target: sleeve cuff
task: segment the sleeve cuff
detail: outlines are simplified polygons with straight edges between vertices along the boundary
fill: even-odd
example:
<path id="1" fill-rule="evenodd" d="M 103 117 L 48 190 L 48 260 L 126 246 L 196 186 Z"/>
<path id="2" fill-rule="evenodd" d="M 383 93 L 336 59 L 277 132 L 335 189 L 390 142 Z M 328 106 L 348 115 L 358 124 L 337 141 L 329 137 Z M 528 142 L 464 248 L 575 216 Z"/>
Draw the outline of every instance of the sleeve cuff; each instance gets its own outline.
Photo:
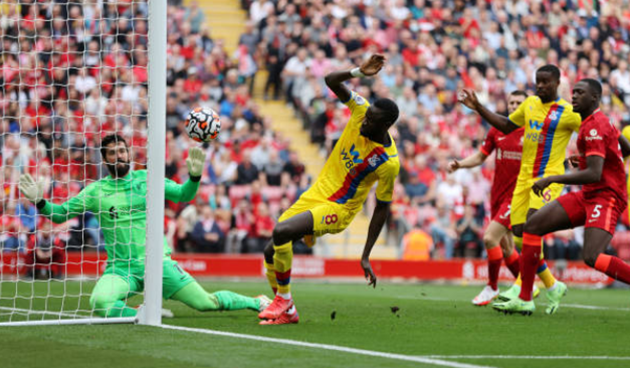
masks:
<path id="1" fill-rule="evenodd" d="M 340 99 L 340 102 L 344 103 L 342 104 L 346 104 L 350 101 L 351 101 L 355 93 L 354 91 L 351 91 L 350 97 L 346 100 L 344 101 Z"/>
<path id="2" fill-rule="evenodd" d="M 482 146 L 479 150 L 481 153 L 487 156 L 490 156 L 491 153 L 487 152 Z"/>
<path id="3" fill-rule="evenodd" d="M 201 177 L 202 176 L 191 176 L 189 177 L 190 181 L 191 181 L 196 183 L 200 181 Z"/>
<path id="4" fill-rule="evenodd" d="M 377 198 L 377 203 L 387 204 L 391 204 L 392 203 L 391 199 L 390 201 L 384 201 Z"/>
<path id="5" fill-rule="evenodd" d="M 43 199 L 41 200 L 40 201 L 36 203 L 36 208 L 41 211 L 46 205 L 47 204 L 46 200 Z"/>
<path id="6" fill-rule="evenodd" d="M 590 151 L 585 154 L 585 157 L 592 156 L 598 156 L 604 158 L 605 158 L 605 154 L 602 153 L 598 151 Z"/>

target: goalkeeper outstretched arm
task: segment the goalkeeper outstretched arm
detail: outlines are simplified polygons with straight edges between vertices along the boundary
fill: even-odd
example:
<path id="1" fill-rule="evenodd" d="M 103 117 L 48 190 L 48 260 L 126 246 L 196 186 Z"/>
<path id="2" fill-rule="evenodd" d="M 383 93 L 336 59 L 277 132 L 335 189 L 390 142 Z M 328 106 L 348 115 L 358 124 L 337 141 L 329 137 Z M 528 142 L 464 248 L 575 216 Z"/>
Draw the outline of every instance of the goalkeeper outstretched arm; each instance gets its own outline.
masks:
<path id="1" fill-rule="evenodd" d="M 204 166 L 205 156 L 203 150 L 197 147 L 194 147 L 189 150 L 189 156 L 186 161 L 189 173 L 189 179 L 184 184 L 180 185 L 168 179 L 165 179 L 165 198 L 174 202 L 188 202 L 194 199 L 198 190 L 203 168 Z"/>
<path id="2" fill-rule="evenodd" d="M 44 184 L 42 178 L 36 181 L 28 174 L 23 174 L 20 178 L 18 186 L 24 197 L 36 205 L 40 213 L 48 217 L 55 223 L 63 223 L 70 219 L 80 215 L 89 210 L 93 210 L 99 207 L 97 203 L 92 203 L 92 201 L 98 201 L 98 196 L 90 195 L 86 195 L 90 190 L 90 186 L 87 187 L 74 197 L 59 205 L 48 202 L 44 198 Z M 203 151 L 197 147 L 192 147 L 189 152 L 189 156 L 186 161 L 188 168 L 190 178 L 184 184 L 180 185 L 168 179 L 165 179 L 165 198 L 177 202 L 187 202 L 193 200 L 199 187 L 199 183 L 204 165 L 204 161 L 205 157 Z M 116 168 L 115 160 L 107 166 L 112 177 L 117 177 L 122 168 Z M 124 171 L 124 176 L 128 174 L 128 171 Z M 104 157 L 107 163 L 107 153 Z M 124 159 L 122 163 L 126 163 Z"/>

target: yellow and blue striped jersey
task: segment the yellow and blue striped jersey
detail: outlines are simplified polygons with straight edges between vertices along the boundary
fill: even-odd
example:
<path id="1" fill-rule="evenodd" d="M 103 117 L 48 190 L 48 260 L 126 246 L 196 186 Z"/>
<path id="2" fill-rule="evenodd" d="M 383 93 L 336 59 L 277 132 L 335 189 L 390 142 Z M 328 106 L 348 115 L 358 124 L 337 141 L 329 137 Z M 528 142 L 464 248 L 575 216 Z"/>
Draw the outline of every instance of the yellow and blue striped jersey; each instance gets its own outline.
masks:
<path id="1" fill-rule="evenodd" d="M 560 175 L 564 173 L 564 162 L 566 155 L 566 148 L 573 133 L 579 131 L 581 120 L 580 115 L 573 112 L 572 105 L 560 98 L 548 103 L 543 103 L 538 96 L 530 96 L 520 105 L 518 109 L 508 117 L 511 122 L 520 127 L 525 127 L 521 167 L 518 180 L 526 182 L 532 179 L 552 175 Z"/>

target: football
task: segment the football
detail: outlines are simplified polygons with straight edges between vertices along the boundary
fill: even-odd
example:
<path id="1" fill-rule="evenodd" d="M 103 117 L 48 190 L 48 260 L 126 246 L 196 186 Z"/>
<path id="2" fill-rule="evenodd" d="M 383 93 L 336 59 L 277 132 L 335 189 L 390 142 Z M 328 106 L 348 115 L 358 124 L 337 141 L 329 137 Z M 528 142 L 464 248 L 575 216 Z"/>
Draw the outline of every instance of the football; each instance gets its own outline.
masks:
<path id="1" fill-rule="evenodd" d="M 216 139 L 221 129 L 221 125 L 219 115 L 211 109 L 206 107 L 196 107 L 189 113 L 185 123 L 186 130 L 190 138 L 198 142 L 207 142 Z"/>

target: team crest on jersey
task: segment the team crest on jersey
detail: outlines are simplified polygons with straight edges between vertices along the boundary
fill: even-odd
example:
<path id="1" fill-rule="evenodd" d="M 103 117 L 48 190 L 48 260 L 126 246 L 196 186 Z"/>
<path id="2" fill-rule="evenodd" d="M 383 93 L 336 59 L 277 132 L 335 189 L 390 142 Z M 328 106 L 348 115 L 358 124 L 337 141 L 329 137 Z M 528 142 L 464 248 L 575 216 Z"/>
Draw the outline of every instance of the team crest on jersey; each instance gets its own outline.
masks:
<path id="1" fill-rule="evenodd" d="M 370 166 L 375 167 L 377 166 L 380 160 L 380 157 L 376 155 L 369 157 L 368 161 L 370 165 Z"/>
<path id="2" fill-rule="evenodd" d="M 366 102 L 366 100 L 361 96 L 355 93 L 354 96 L 354 100 L 356 104 L 356 105 L 360 106 L 365 104 Z"/>

